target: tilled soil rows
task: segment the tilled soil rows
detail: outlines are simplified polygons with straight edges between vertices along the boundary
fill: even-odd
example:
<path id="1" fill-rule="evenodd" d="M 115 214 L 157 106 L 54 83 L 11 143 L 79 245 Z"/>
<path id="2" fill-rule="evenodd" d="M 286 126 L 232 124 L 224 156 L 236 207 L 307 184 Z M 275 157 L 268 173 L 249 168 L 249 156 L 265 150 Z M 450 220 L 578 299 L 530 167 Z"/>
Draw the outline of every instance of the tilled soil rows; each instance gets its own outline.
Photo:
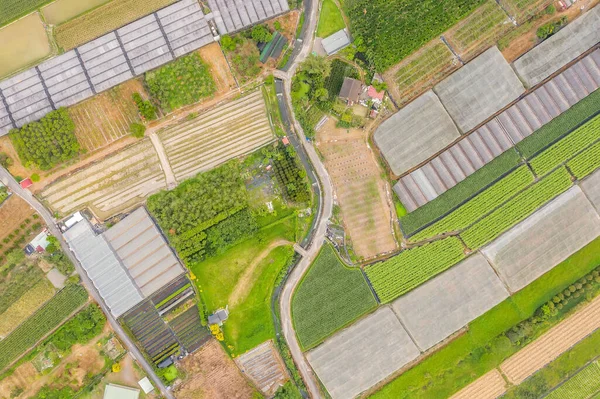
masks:
<path id="1" fill-rule="evenodd" d="M 506 383 L 499 371 L 494 369 L 481 377 L 473 383 L 468 386 L 451 397 L 450 399 L 495 399 L 502 395 L 506 392 Z"/>

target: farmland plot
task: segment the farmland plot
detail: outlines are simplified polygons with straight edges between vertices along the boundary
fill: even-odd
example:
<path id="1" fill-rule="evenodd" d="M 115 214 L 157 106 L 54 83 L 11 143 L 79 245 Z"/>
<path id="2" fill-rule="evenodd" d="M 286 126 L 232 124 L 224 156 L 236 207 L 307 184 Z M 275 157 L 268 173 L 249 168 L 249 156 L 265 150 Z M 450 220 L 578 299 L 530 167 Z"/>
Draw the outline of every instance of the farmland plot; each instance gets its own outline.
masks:
<path id="1" fill-rule="evenodd" d="M 523 23 L 526 20 L 539 12 L 553 3 L 553 0 L 500 0 L 500 4 L 505 8 L 510 15 L 516 19 L 519 24 Z"/>
<path id="2" fill-rule="evenodd" d="M 51 185 L 42 191 L 42 198 L 56 211 L 65 215 L 88 206 L 99 218 L 104 219 L 140 203 L 149 195 L 166 187 L 165 177 L 160 165 L 159 160 L 150 140 L 145 140 L 127 148 L 119 153 L 106 158 L 95 164 L 72 174 L 66 178 Z"/>
<path id="3" fill-rule="evenodd" d="M 590 398 L 590 395 L 600 392 L 600 363 L 597 361 L 590 364 L 562 385 L 545 397 L 548 399 L 583 399 Z"/>
<path id="4" fill-rule="evenodd" d="M 229 160 L 253 151 L 273 141 L 274 137 L 267 116 L 266 106 L 260 90 L 249 95 L 203 114 L 196 118 L 168 128 L 159 132 L 159 136 L 162 141 L 175 176 L 179 181 L 203 171 L 211 169 Z"/>
<path id="5" fill-rule="evenodd" d="M 64 22 L 85 12 L 90 9 L 94 8 L 108 2 L 109 0 L 56 0 L 41 9 L 46 21 L 50 24 L 57 25 Z"/>
<path id="6" fill-rule="evenodd" d="M 506 383 L 500 373 L 497 369 L 493 369 L 493 370 L 484 375 L 468 386 L 451 397 L 450 399 L 483 399 L 498 398 L 506 392 Z"/>
<path id="7" fill-rule="evenodd" d="M 285 366 L 271 339 L 253 349 L 238 357 L 236 362 L 244 374 L 248 376 L 259 389 L 266 395 L 270 397 L 275 394 L 276 390 L 289 379 Z"/>

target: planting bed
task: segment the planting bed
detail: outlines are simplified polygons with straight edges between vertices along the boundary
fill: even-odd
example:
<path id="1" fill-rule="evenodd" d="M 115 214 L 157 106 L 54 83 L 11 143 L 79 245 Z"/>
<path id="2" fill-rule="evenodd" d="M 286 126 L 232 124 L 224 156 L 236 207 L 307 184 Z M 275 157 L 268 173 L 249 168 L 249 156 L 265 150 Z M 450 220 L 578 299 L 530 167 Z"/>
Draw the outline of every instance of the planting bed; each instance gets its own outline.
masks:
<path id="1" fill-rule="evenodd" d="M 283 385 L 289 379 L 287 371 L 278 351 L 274 346 L 273 341 L 269 340 L 240 356 L 235 360 L 238 365 L 244 374 L 249 377 L 261 392 L 269 397 L 273 396 L 279 387 Z"/>
<path id="2" fill-rule="evenodd" d="M 500 4 L 504 7 L 511 16 L 516 18 L 517 23 L 521 24 L 529 18 L 540 12 L 548 6 L 553 3 L 553 0 L 500 0 Z"/>
<path id="3" fill-rule="evenodd" d="M 179 181 L 203 171 L 207 171 L 229 160 L 251 152 L 273 141 L 274 136 L 270 127 L 264 100 L 260 91 L 256 91 L 251 94 L 205 113 L 195 118 L 167 128 L 159 133 L 175 176 Z"/>
<path id="4" fill-rule="evenodd" d="M 581 179 L 593 173 L 596 169 L 600 167 L 600 143 L 596 143 L 576 156 L 570 161 L 566 164 L 570 171 L 576 178 Z"/>
<path id="5" fill-rule="evenodd" d="M 179 315 L 168 323 L 178 340 L 183 346 L 186 351 L 190 353 L 197 350 L 211 338 L 211 334 L 206 327 L 202 326 L 199 314 L 199 310 L 196 303 L 187 310 Z"/>
<path id="6" fill-rule="evenodd" d="M 496 368 L 484 375 L 449 399 L 488 399 L 501 397 L 506 391 L 506 383 L 500 372 Z"/>
<path id="7" fill-rule="evenodd" d="M 159 160 L 150 140 L 145 140 L 127 148 L 84 169 L 80 170 L 61 180 L 50 185 L 42 191 L 41 196 L 54 210 L 66 215 L 88 206 L 99 218 L 104 219 L 124 210 L 128 209 L 141 202 L 149 195 L 166 187 L 165 178 L 160 166 Z"/>
<path id="8" fill-rule="evenodd" d="M 600 365 L 599 361 L 595 361 L 587 366 L 572 377 L 562 385 L 545 397 L 547 399 L 582 399 L 591 398 L 593 394 L 600 393 Z"/>

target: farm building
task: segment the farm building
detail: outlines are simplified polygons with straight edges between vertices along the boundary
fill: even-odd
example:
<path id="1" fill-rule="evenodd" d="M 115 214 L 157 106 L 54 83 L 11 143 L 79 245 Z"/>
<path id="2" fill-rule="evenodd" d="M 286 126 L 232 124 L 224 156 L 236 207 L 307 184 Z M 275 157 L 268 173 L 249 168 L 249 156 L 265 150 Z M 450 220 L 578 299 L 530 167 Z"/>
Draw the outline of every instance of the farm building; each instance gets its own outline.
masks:
<path id="1" fill-rule="evenodd" d="M 140 390 L 139 389 L 127 387 L 110 383 L 108 383 L 105 388 L 103 399 L 138 399 L 140 394 Z"/>
<path id="2" fill-rule="evenodd" d="M 208 4 L 211 11 L 209 15 L 213 18 L 218 30 L 221 35 L 227 34 L 238 31 L 257 23 L 274 17 L 289 11 L 289 5 L 287 0 L 250 0 L 241 2 L 234 0 L 208 0 Z"/>
<path id="3" fill-rule="evenodd" d="M 327 55 L 331 55 L 336 53 L 349 45 L 350 45 L 351 41 L 348 33 L 345 28 L 323 39 L 321 43 Z"/>
<path id="4" fill-rule="evenodd" d="M 43 253 L 49 245 L 48 236 L 48 231 L 45 229 L 35 237 L 27 246 L 25 250 L 29 254 L 34 252 Z"/>
<path id="5" fill-rule="evenodd" d="M 227 309 L 219 309 L 208 317 L 208 324 L 211 325 L 216 324 L 220 326 L 228 319 L 229 314 Z"/>
<path id="6" fill-rule="evenodd" d="M 483 53 L 434 87 L 434 91 L 462 133 L 467 133 L 489 117 L 503 108 L 524 93 L 525 89 L 520 81 L 497 47 L 493 47 Z"/>
<path id="7" fill-rule="evenodd" d="M 340 90 L 339 97 L 350 105 L 354 104 L 358 102 L 363 91 L 363 85 L 361 81 L 351 78 L 345 76 L 342 86 Z"/>
<path id="8" fill-rule="evenodd" d="M 600 7 L 595 7 L 567 25 L 558 32 L 528 52 L 513 63 L 515 70 L 528 87 L 534 86 L 553 74 L 563 66 L 575 59 L 600 42 Z"/>
<path id="9" fill-rule="evenodd" d="M 401 175 L 444 148 L 453 141 L 460 136 L 459 131 L 437 96 L 432 91 L 428 91 L 385 121 L 379 126 L 374 135 L 374 140 L 385 158 L 394 174 Z"/>

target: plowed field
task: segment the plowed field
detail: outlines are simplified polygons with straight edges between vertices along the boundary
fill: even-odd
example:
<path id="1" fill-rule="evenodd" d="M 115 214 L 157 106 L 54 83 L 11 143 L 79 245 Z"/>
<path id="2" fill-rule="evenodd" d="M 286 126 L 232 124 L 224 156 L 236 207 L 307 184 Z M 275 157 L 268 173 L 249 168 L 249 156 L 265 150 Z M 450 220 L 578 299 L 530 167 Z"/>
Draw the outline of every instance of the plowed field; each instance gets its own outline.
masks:
<path id="1" fill-rule="evenodd" d="M 506 383 L 505 381 L 497 369 L 494 369 L 451 397 L 450 399 L 495 399 L 497 398 L 506 392 Z"/>

